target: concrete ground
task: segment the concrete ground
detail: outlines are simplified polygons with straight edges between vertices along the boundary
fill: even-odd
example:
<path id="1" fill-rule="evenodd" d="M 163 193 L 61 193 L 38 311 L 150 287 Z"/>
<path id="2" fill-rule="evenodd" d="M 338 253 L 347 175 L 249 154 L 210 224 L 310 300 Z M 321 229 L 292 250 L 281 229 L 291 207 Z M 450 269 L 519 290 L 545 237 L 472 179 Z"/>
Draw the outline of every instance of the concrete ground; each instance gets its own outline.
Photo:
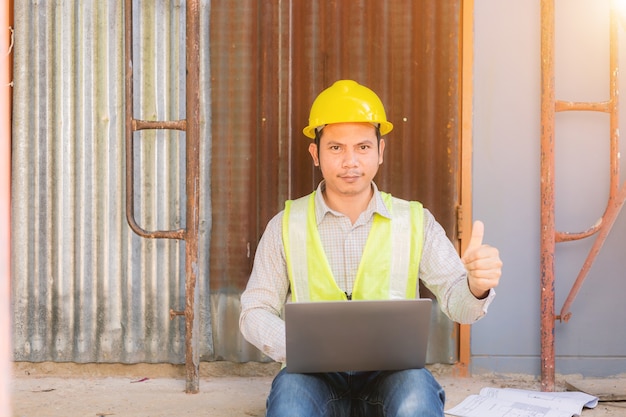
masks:
<path id="1" fill-rule="evenodd" d="M 200 392 L 196 394 L 185 394 L 185 367 L 170 365 L 70 364 L 48 363 L 14 363 L 12 406 L 14 417 L 120 416 L 147 417 L 196 416 L 228 417 L 237 416 L 264 416 L 265 402 L 273 376 L 279 370 L 276 364 L 240 364 L 213 362 L 200 364 Z M 457 377 L 455 367 L 442 365 L 428 366 L 446 391 L 447 400 L 446 409 L 458 404 L 469 395 L 476 394 L 484 387 L 506 387 L 539 390 L 540 384 L 536 377 L 520 375 L 477 375 L 467 378 Z M 581 417 L 626 416 L 626 402 L 600 402 L 595 409 L 585 409 Z M 557 390 L 565 390 L 565 382 L 581 380 L 581 375 L 557 376 Z"/>

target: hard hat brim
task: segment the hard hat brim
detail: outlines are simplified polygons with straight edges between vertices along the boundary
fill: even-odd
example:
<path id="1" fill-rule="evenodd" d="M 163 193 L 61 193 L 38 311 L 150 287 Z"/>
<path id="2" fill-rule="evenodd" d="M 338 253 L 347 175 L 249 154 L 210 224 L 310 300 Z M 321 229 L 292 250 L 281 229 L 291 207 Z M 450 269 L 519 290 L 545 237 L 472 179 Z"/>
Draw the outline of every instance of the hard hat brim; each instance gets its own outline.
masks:
<path id="1" fill-rule="evenodd" d="M 391 132 L 393 128 L 393 123 L 386 121 L 380 121 L 380 132 L 381 136 L 384 136 Z M 313 139 L 315 138 L 315 131 L 319 126 L 308 125 L 303 130 L 303 134 L 307 137 Z"/>

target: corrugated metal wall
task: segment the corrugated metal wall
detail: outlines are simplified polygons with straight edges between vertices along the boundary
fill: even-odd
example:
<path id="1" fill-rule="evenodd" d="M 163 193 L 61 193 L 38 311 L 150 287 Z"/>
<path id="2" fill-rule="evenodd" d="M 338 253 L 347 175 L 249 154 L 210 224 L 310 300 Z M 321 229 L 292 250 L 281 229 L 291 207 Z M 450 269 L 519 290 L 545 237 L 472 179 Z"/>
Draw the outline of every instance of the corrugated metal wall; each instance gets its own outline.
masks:
<path id="1" fill-rule="evenodd" d="M 389 137 L 386 158 L 377 180 L 380 187 L 402 197 L 422 200 L 435 214 L 451 236 L 455 237 L 458 196 L 458 57 L 460 1 L 301 1 L 205 0 L 201 9 L 202 154 L 199 261 L 200 356 L 205 360 L 267 360 L 243 340 L 238 330 L 239 296 L 247 280 L 258 240 L 269 218 L 282 208 L 283 200 L 310 192 L 319 180 L 306 151 L 308 142 L 301 133 L 314 95 L 339 78 L 354 78 L 379 92 L 396 127 Z M 20 1 L 15 10 L 15 79 L 13 153 L 13 290 L 15 359 L 31 361 L 120 362 L 184 362 L 184 323 L 181 317 L 169 321 L 169 308 L 182 309 L 184 301 L 184 243 L 170 240 L 146 240 L 134 235 L 126 224 L 124 206 L 123 2 L 76 1 L 59 2 Z M 138 1 L 134 1 L 134 36 L 135 118 L 148 120 L 184 119 L 184 1 Z M 139 224 L 149 230 L 184 227 L 184 132 L 143 131 L 136 145 L 135 201 Z M 453 362 L 456 358 L 455 326 L 442 316 L 437 316 L 430 362 Z"/>
<path id="2" fill-rule="evenodd" d="M 15 67 L 13 151 L 13 291 L 15 360 L 36 361 L 117 362 L 163 362 L 180 363 L 184 361 L 184 322 L 182 318 L 169 319 L 169 308 L 184 308 L 184 243 L 168 240 L 145 240 L 132 233 L 125 220 L 124 153 L 123 2 L 82 1 L 50 2 L 22 1 L 15 4 Z M 136 117 L 148 120 L 184 119 L 184 1 L 148 2 L 134 2 L 135 98 Z M 136 149 L 135 198 L 139 224 L 151 230 L 184 226 L 184 133 L 142 132 Z M 212 355 L 209 304 L 202 302 L 201 355 Z M 206 248 L 209 209 L 203 211 L 204 232 L 200 242 Z M 207 282 L 200 282 L 200 289 L 208 293 Z M 207 151 L 202 165 L 210 166 Z M 209 12 L 205 5 L 205 22 Z"/>

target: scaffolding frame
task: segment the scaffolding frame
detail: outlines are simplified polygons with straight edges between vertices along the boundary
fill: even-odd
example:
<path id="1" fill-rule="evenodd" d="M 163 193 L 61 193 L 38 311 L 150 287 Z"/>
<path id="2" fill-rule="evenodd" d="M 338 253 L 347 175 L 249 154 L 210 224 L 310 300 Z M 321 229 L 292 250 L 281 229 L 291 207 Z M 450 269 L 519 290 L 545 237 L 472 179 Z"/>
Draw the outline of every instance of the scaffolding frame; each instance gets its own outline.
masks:
<path id="1" fill-rule="evenodd" d="M 200 59 L 199 47 L 200 37 L 200 20 L 199 0 L 186 0 L 186 81 L 185 85 L 186 103 L 186 119 L 171 121 L 147 121 L 134 118 L 133 103 L 133 49 L 132 0 L 126 0 L 124 7 L 125 51 L 125 105 L 126 181 L 126 213 L 127 221 L 133 232 L 142 237 L 152 239 L 161 238 L 185 240 L 185 305 L 184 310 L 169 309 L 170 318 L 173 319 L 177 316 L 185 316 L 185 345 L 186 393 L 199 393 L 199 354 L 198 340 L 199 326 L 197 316 L 196 292 L 198 269 L 199 212 L 200 194 Z M 147 129 L 170 129 L 184 131 L 186 135 L 185 140 L 186 157 L 185 161 L 186 213 L 185 227 L 176 230 L 154 231 L 147 231 L 136 222 L 134 211 L 134 132 Z"/>
<path id="2" fill-rule="evenodd" d="M 541 387 L 543 391 L 555 391 L 555 349 L 554 330 L 556 321 L 568 322 L 572 316 L 571 307 L 607 237 L 626 199 L 626 182 L 620 186 L 619 141 L 619 86 L 618 81 L 619 69 L 618 60 L 619 56 L 618 15 L 616 0 L 611 0 L 610 9 L 609 63 L 610 79 L 609 100 L 601 102 L 573 102 L 557 100 L 555 96 L 555 0 L 541 0 L 541 268 Z M 609 113 L 610 123 L 610 180 L 608 201 L 603 215 L 596 223 L 586 230 L 572 233 L 557 231 L 555 224 L 555 113 L 567 111 L 588 111 Z M 596 234 L 594 242 L 559 314 L 555 315 L 555 282 L 554 269 L 555 247 L 557 243 L 583 239 Z"/>

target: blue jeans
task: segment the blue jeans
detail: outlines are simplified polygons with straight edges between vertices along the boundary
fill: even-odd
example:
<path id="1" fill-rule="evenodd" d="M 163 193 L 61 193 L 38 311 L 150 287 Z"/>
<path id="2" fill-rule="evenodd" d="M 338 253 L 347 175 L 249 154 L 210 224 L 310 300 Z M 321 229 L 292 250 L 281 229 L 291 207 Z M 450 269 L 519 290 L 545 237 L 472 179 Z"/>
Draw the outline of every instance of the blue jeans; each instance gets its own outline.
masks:
<path id="1" fill-rule="evenodd" d="M 339 417 L 372 417 L 376 416 L 397 417 L 443 417 L 444 413 L 445 394 L 443 389 L 426 368 L 400 371 L 372 372 L 351 372 L 308 374 L 287 373 L 283 368 L 274 379 L 267 401 L 266 417 L 310 417 L 314 416 Z"/>

